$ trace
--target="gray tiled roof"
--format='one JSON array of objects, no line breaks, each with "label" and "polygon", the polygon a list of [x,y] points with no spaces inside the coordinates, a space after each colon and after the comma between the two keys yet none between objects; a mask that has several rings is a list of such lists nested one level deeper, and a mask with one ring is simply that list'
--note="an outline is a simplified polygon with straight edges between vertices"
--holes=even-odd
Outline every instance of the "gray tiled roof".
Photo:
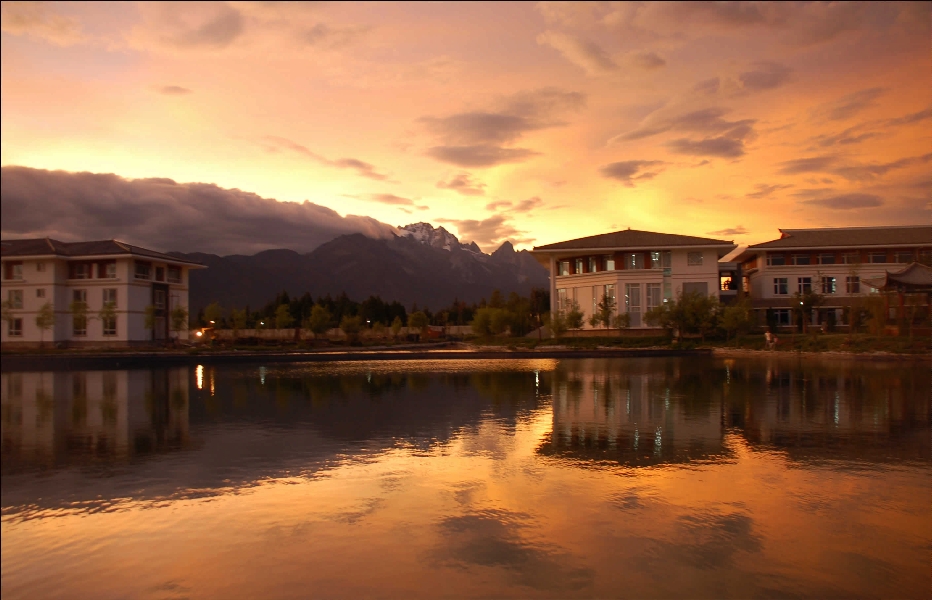
[{"label": "gray tiled roof", "polygon": [[783,238],[749,246],[748,249],[813,248],[826,247],[840,247],[861,248],[873,246],[910,245],[932,246],[932,226],[890,226],[886,227],[866,227],[807,229],[780,229]]},{"label": "gray tiled roof", "polygon": [[198,263],[155,251],[113,240],[90,241],[84,242],[63,242],[49,238],[40,238],[36,239],[4,240],[0,243],[0,257],[21,257],[51,255],[74,258],[86,256],[133,255],[172,262],[199,265]]},{"label": "gray tiled roof", "polygon": [[592,236],[535,247],[533,251],[548,250],[599,249],[650,248],[663,248],[681,246],[729,246],[734,247],[734,243],[730,241],[682,235],[661,233],[627,229],[620,231]]},{"label": "gray tiled roof", "polygon": [[868,285],[875,288],[881,289],[891,284],[895,286],[898,284],[917,288],[932,288],[932,267],[918,263],[913,262],[902,269],[897,271],[888,271],[881,277],[874,279],[863,279],[862,281]]}]

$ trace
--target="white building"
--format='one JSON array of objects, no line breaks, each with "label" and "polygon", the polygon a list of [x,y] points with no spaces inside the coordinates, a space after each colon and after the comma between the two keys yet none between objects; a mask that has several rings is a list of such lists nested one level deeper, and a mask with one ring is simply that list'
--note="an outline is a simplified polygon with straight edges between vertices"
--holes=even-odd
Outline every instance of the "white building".
[{"label": "white building", "polygon": [[604,296],[615,298],[616,311],[630,314],[630,328],[645,328],[642,314],[666,300],[672,300],[683,293],[697,292],[718,298],[737,295],[737,290],[723,290],[719,260],[737,247],[733,242],[707,238],[633,230],[629,229],[536,247],[532,253],[550,272],[551,311],[565,310],[571,301],[575,301],[585,316],[585,320],[598,311],[597,306]]},{"label": "white building", "polygon": [[778,327],[788,327],[796,324],[794,316],[800,301],[798,296],[812,291],[821,295],[823,303],[811,317],[811,322],[817,324],[827,321],[843,324],[845,307],[850,307],[855,300],[873,291],[861,282],[866,279],[884,278],[888,271],[902,268],[914,262],[932,265],[932,226],[888,226],[808,229],[780,229],[781,238],[749,246],[735,261],[740,264],[744,276],[743,287],[751,297],[754,308],[759,312],[758,323],[765,324],[767,312]]},{"label": "white building", "polygon": [[[41,342],[72,345],[126,345],[176,337],[187,339],[187,324],[175,333],[171,331],[170,313],[177,307],[188,307],[189,269],[206,268],[200,264],[113,240],[68,243],[43,238],[0,241],[0,259],[2,263],[2,297],[4,304],[4,323],[1,331],[3,347],[33,346]],[[37,317],[45,305],[53,311],[54,319],[49,329],[43,330],[37,323]],[[85,302],[87,309],[85,318],[72,312],[75,301]],[[151,305],[155,316],[153,328],[146,328],[146,310]],[[112,303],[113,315],[100,312],[106,303]]]}]

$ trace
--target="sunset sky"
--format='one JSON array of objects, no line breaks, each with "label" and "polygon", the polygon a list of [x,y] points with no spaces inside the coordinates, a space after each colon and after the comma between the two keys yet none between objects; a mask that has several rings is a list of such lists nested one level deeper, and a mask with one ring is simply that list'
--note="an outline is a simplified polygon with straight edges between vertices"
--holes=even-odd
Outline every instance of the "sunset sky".
[{"label": "sunset sky", "polygon": [[[242,252],[281,246],[307,249],[347,230],[385,236],[387,228],[425,220],[491,251],[507,239],[524,248],[626,228],[733,239],[741,245],[777,238],[777,228],[929,223],[932,197],[932,3],[748,3],[660,4],[336,3],[44,4],[2,3],[2,95],[3,237],[116,238],[162,250]],[[119,176],[76,176],[18,168]]]}]

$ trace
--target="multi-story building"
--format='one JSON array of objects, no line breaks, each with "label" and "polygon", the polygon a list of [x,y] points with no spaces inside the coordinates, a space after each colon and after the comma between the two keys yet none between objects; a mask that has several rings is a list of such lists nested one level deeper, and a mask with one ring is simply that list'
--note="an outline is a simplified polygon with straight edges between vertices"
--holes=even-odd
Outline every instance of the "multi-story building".
[{"label": "multi-story building", "polygon": [[[187,324],[172,336],[170,314],[176,307],[188,307],[189,269],[206,268],[202,265],[114,240],[66,243],[48,238],[0,241],[0,260],[2,264],[2,292],[4,325],[1,331],[3,347],[27,346],[45,342],[72,345],[123,345],[187,336]],[[45,330],[36,322],[39,313],[54,315]],[[150,312],[151,327],[147,327],[146,310]],[[86,314],[74,308],[83,304]]]},{"label": "multi-story building", "polygon": [[932,226],[887,226],[813,229],[780,229],[781,235],[779,239],[749,246],[736,260],[740,265],[743,275],[743,289],[749,293],[760,324],[767,323],[766,313],[770,310],[770,319],[779,327],[795,326],[801,296],[811,291],[822,296],[822,303],[810,316],[810,322],[843,324],[846,311],[858,298],[875,291],[863,283],[864,279],[883,278],[888,271],[901,269],[912,262],[932,264]]},{"label": "multi-story building", "polygon": [[[737,247],[732,241],[650,232],[629,229],[536,247],[532,253],[550,272],[551,311],[565,310],[574,300],[587,318],[598,312],[598,303],[606,296],[615,300],[616,311],[630,314],[630,328],[645,328],[642,315],[652,308],[683,293],[696,292],[721,298],[736,296],[741,290],[723,288],[719,260]],[[734,272],[734,265],[729,265],[729,273]]]}]

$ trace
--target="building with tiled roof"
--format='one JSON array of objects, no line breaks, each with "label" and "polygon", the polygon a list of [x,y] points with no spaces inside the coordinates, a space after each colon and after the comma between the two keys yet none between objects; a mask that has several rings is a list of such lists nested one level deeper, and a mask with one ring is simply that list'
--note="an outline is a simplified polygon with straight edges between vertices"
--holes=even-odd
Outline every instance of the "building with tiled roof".
[{"label": "building with tiled roof", "polygon": [[[188,271],[205,266],[184,259],[115,240],[63,242],[49,238],[0,241],[0,261],[2,265],[2,295],[4,310],[4,322],[1,334],[4,348],[49,342],[59,345],[123,345],[187,337],[187,322],[180,328],[172,328],[172,312],[188,308]],[[147,326],[146,311],[152,314],[151,327]],[[46,327],[42,326],[43,316],[48,316]]]},{"label": "building with tiled roof", "polygon": [[749,246],[735,259],[743,272],[743,287],[750,295],[760,323],[769,323],[771,327],[797,327],[799,295],[813,292],[822,296],[822,304],[809,315],[809,323],[831,326],[846,324],[850,309],[859,299],[873,291],[864,281],[885,278],[889,270],[899,271],[911,263],[932,264],[932,226],[886,226],[806,229],[780,229],[779,239]]},{"label": "building with tiled roof", "polygon": [[598,305],[605,296],[613,299],[616,313],[627,313],[630,318],[630,328],[645,328],[642,315],[652,308],[683,293],[696,292],[721,298],[731,298],[740,293],[736,285],[725,284],[723,289],[719,260],[737,247],[732,241],[628,229],[535,247],[531,253],[550,273],[551,311],[565,310],[575,303],[585,315],[585,322],[598,311]]}]

